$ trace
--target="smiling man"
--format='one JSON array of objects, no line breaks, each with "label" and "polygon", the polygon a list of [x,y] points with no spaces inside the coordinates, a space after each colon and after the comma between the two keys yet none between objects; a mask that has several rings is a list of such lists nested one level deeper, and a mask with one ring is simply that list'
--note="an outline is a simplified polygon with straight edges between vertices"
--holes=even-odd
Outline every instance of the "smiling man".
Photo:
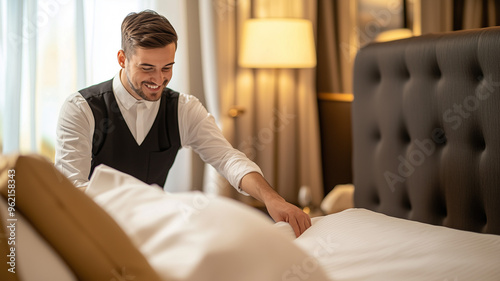
[{"label": "smiling man", "polygon": [[129,14],[122,23],[122,49],[118,51],[117,59],[121,69],[113,79],[84,89],[68,97],[61,109],[58,123],[55,166],[78,187],[85,188],[96,166],[104,164],[131,175],[147,183],[163,186],[179,149],[183,147],[191,147],[203,160],[216,168],[238,191],[248,194],[265,203],[268,212],[275,221],[288,221],[298,236],[311,226],[310,218],[297,207],[287,202],[273,190],[264,178],[259,167],[242,153],[231,146],[223,136],[213,117],[195,97],[174,91],[166,87],[172,77],[177,45],[177,34],[167,19],[153,11],[148,10],[142,12]]}]

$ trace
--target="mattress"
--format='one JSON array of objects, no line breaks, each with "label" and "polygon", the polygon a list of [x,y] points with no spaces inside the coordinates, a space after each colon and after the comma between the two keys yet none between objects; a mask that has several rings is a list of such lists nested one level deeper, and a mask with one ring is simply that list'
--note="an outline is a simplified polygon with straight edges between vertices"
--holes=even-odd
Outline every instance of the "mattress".
[{"label": "mattress", "polygon": [[[349,209],[342,212],[314,219],[313,226],[293,242],[314,257],[325,271],[331,280],[447,280],[500,280],[500,236],[496,235],[475,233],[396,218],[364,209]],[[289,227],[286,232],[290,240],[294,239],[293,233]],[[277,225],[284,233],[286,227]]]}]

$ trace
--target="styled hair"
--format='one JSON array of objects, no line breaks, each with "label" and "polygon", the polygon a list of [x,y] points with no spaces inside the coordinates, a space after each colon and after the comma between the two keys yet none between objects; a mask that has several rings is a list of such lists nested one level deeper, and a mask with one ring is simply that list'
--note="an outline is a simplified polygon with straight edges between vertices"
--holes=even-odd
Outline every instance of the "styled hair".
[{"label": "styled hair", "polygon": [[175,43],[175,47],[177,48],[177,42],[178,38],[175,30],[168,20],[163,16],[152,10],[145,10],[138,13],[133,12],[127,15],[124,19],[121,26],[121,31],[122,39],[121,46],[127,56],[134,54],[137,47],[146,48],[159,48],[167,46],[168,44]]}]

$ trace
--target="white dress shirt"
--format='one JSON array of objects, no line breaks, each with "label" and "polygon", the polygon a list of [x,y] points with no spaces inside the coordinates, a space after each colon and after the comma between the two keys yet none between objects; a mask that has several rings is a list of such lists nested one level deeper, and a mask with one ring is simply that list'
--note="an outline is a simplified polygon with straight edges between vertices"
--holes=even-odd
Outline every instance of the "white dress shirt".
[{"label": "white dress shirt", "polygon": [[[202,160],[210,164],[230,182],[238,191],[242,192],[239,186],[243,176],[251,172],[262,173],[259,167],[241,152],[233,148],[223,136],[215,121],[214,117],[206,110],[196,97],[180,93],[178,104],[178,117],[180,137],[182,147],[190,147],[199,154]],[[68,97],[62,106],[58,122],[55,161],[55,165],[74,185],[78,187],[87,185],[91,166],[92,148],[92,141],[95,123],[93,114],[89,105],[83,96],[78,92]],[[143,142],[153,124],[159,109],[160,101],[154,101],[137,100],[122,86],[119,72],[113,79],[113,91],[120,110],[130,131],[139,145]]]}]

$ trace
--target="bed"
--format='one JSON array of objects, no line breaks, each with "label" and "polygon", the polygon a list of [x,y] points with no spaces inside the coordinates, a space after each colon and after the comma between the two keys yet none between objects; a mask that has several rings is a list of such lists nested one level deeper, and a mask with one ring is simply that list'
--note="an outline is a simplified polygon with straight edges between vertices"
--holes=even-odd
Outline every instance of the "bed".
[{"label": "bed", "polygon": [[318,280],[500,280],[500,77],[500,27],[429,35],[390,42],[369,44],[358,52],[354,70],[353,132],[354,208],[313,219],[313,226],[297,239],[287,223],[274,223],[262,213],[229,199],[209,196],[199,192],[170,194],[155,186],[150,186],[106,166],[97,167],[86,194],[77,190],[46,159],[31,155],[1,156],[0,164],[0,210],[3,233],[0,237],[2,270],[0,280]]}]

